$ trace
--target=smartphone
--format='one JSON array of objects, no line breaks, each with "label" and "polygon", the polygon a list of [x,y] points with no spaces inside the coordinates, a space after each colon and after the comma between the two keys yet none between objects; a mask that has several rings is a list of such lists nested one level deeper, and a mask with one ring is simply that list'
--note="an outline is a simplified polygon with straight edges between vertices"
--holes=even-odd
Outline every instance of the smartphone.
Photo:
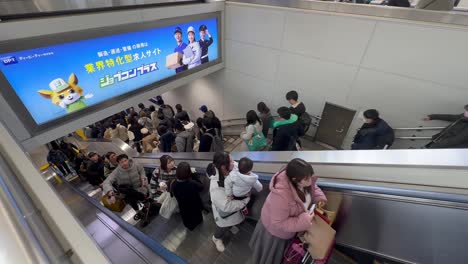
[{"label": "smartphone", "polygon": [[310,214],[314,213],[315,207],[316,209],[316,204],[313,204],[310,209],[309,211],[309,215]]}]

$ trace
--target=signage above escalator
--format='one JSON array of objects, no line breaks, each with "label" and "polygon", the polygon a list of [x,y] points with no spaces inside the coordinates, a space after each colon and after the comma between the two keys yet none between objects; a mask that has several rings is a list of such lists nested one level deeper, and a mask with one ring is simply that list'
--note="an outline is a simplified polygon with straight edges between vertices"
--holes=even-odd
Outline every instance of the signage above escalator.
[{"label": "signage above escalator", "polygon": [[[19,116],[30,130],[40,130],[59,120],[70,119],[99,109],[110,103],[114,104],[132,95],[152,89],[161,84],[202,69],[221,61],[219,14],[214,13],[189,19],[183,18],[126,26],[124,30],[116,28],[102,30],[101,34],[97,32],[70,32],[50,37],[54,45],[43,45],[43,39],[31,39],[29,44],[24,40],[20,40],[18,45],[8,43],[0,45],[0,75],[1,93],[8,100],[11,107],[20,114]],[[35,48],[23,49],[31,46]]]}]

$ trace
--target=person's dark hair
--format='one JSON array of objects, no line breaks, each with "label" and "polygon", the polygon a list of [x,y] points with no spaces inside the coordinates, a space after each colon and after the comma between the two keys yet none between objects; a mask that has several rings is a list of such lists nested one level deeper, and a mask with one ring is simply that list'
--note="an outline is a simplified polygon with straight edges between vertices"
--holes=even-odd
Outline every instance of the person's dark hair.
[{"label": "person's dark hair", "polygon": [[246,126],[251,125],[255,125],[258,121],[261,125],[261,121],[257,114],[254,110],[251,110],[247,112],[246,117],[247,122]]},{"label": "person's dark hair", "polygon": [[464,106],[464,108],[467,112],[468,111],[468,104]]},{"label": "person's dark hair", "polygon": [[88,154],[88,158],[90,159],[95,156],[98,155],[96,152],[91,152],[89,153]]},{"label": "person's dark hair", "polygon": [[277,112],[280,117],[287,120],[290,119],[291,115],[291,110],[289,108],[285,107],[282,107],[278,108]]},{"label": "person's dark hair", "polygon": [[185,129],[182,123],[182,121],[181,123],[178,119],[175,124],[175,129],[178,131],[185,131]]},{"label": "person's dark hair", "polygon": [[297,101],[298,99],[298,93],[295,91],[293,90],[286,93],[286,100],[289,100],[287,101],[292,100]]},{"label": "person's dark hair", "polygon": [[206,117],[204,117],[202,122],[203,126],[207,129],[209,129],[213,128],[213,125],[212,118]]},{"label": "person's dark hair", "polygon": [[265,114],[270,112],[270,110],[266,105],[264,102],[260,102],[259,104],[258,102],[257,109],[260,113],[264,113]]},{"label": "person's dark hair", "polygon": [[308,177],[310,177],[315,173],[311,165],[305,161],[299,158],[295,158],[288,163],[286,167],[286,174],[289,180],[294,187],[300,199],[304,202],[306,201],[306,193],[310,192],[310,188],[304,188],[304,191],[299,190],[298,185],[299,182]]},{"label": "person's dark hair", "polygon": [[220,187],[224,187],[224,183],[225,175],[223,175],[222,170],[222,166],[225,166],[225,169],[229,171],[230,165],[230,155],[228,152],[224,151],[220,151],[215,153],[213,159],[213,163],[209,164],[206,170],[206,172],[208,176],[212,176],[216,175],[216,169],[218,170],[219,174],[218,186]]},{"label": "person's dark hair", "polygon": [[369,110],[364,111],[364,114],[363,112],[364,117],[368,119],[377,120],[379,118],[379,114],[377,110],[373,109],[369,109]]},{"label": "person's dark hair", "polygon": [[169,162],[174,161],[174,160],[171,156],[167,155],[164,155],[160,157],[160,166],[163,171],[168,171],[167,166]]},{"label": "person's dark hair", "polygon": [[150,105],[149,108],[150,112],[152,112],[156,111],[155,106],[154,105]]},{"label": "person's dark hair", "polygon": [[239,160],[238,168],[240,173],[242,174],[246,174],[252,171],[253,165],[253,161],[250,159],[246,157],[244,157]]},{"label": "person's dark hair", "polygon": [[109,157],[113,154],[117,154],[114,152],[107,152],[105,155],[106,158],[109,159],[111,158]]},{"label": "person's dark hair", "polygon": [[129,157],[125,154],[121,154],[119,155],[118,155],[117,159],[116,159],[118,163],[123,159],[129,159]]},{"label": "person's dark hair", "polygon": [[181,105],[179,104],[178,103],[175,107],[178,113],[183,111],[183,109]]},{"label": "person's dark hair", "polygon": [[176,171],[176,178],[179,180],[186,180],[191,178],[192,176],[191,168],[188,162],[182,162],[178,164]]},{"label": "person's dark hair", "polygon": [[168,128],[166,126],[162,125],[160,126],[159,126],[157,130],[158,130],[158,134],[161,136],[165,134],[166,132],[167,134]]},{"label": "person's dark hair", "polygon": [[143,103],[139,103],[138,106],[140,109],[144,109],[145,107]]},{"label": "person's dark hair", "polygon": [[53,141],[51,142],[50,143],[53,150],[59,150],[60,147],[59,146],[56,142]]},{"label": "person's dark hair", "polygon": [[199,117],[198,119],[197,117],[196,123],[199,128],[202,128],[203,126],[203,118]]}]

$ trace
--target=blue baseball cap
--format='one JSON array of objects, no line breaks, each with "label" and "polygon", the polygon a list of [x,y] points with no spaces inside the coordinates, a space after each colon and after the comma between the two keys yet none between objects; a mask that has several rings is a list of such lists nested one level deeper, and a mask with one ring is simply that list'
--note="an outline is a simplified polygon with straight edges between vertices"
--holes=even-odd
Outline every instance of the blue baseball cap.
[{"label": "blue baseball cap", "polygon": [[206,113],[208,110],[207,106],[205,105],[203,105],[198,109],[204,113]]},{"label": "blue baseball cap", "polygon": [[180,27],[176,27],[174,33],[174,34],[178,33],[182,34],[182,29]]}]

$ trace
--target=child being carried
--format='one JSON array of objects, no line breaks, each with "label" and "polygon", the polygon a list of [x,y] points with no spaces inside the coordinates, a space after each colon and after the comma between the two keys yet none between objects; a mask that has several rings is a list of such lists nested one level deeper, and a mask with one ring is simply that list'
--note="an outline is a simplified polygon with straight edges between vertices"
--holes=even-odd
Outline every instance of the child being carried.
[{"label": "child being carried", "polygon": [[[253,165],[253,161],[246,157],[239,160],[238,169],[232,170],[230,174],[226,178],[224,183],[225,189],[226,194],[230,199],[241,200],[245,199],[250,194],[252,187],[258,192],[262,191],[263,186],[258,179],[258,175],[252,172]],[[248,213],[247,209],[243,209],[244,214]]]}]

